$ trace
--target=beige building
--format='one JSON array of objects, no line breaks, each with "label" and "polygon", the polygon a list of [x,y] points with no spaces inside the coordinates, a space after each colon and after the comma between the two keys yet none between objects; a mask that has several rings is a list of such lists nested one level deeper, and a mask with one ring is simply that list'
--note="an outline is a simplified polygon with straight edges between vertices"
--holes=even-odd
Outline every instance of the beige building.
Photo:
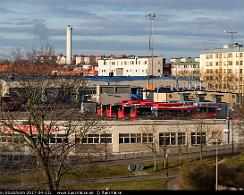
[{"label": "beige building", "polygon": [[240,93],[243,97],[244,89],[244,78],[243,80],[244,73],[243,68],[244,70],[244,63],[243,65],[244,57],[244,51],[241,45],[237,44],[227,44],[221,49],[207,50],[200,54],[200,64],[201,80],[206,81],[209,89],[218,91],[227,92],[231,92]]},{"label": "beige building", "polygon": [[[182,147],[189,146],[189,148],[196,148],[200,143],[204,143],[204,145],[210,146],[214,144],[216,139],[218,139],[220,144],[223,145],[228,144],[228,140],[227,121],[220,119],[212,119],[210,120],[206,119],[204,120],[138,120],[134,121],[126,120],[120,120],[102,121],[106,127],[101,132],[92,130],[92,132],[87,134],[85,138],[76,141],[76,143],[84,148],[86,146],[92,146],[101,144],[105,144],[104,138],[106,138],[106,143],[112,154],[130,153],[144,151],[150,151],[146,144],[155,143],[159,151],[163,146],[167,146],[168,148],[177,150],[180,144]],[[59,136],[55,134],[54,139],[50,140],[50,144],[61,143],[63,139],[61,135],[64,135],[65,130],[64,122],[60,121],[59,126]],[[0,134],[0,144],[6,144],[13,139],[6,139],[6,137],[11,138],[9,134]],[[239,137],[236,131],[233,138],[235,144],[240,142]],[[27,153],[30,152],[26,146],[19,152]],[[72,134],[68,139],[76,139],[76,136]],[[229,140],[232,140],[232,133],[230,133]],[[144,127],[148,127],[146,132]],[[77,154],[78,150],[73,151]],[[79,128],[78,124],[77,128]]]},{"label": "beige building", "polygon": [[171,61],[172,72],[171,72],[173,77],[186,78],[196,79],[200,79],[200,58],[198,57],[193,58],[191,57],[186,58],[180,57],[182,58],[172,58]]}]

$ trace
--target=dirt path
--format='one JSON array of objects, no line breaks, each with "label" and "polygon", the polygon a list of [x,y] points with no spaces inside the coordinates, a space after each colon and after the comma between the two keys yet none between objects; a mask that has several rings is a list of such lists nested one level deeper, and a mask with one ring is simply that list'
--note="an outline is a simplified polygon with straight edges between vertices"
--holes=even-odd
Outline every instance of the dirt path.
[{"label": "dirt path", "polygon": [[168,190],[181,190],[180,187],[180,178],[181,180],[180,176],[178,176],[168,182]]}]

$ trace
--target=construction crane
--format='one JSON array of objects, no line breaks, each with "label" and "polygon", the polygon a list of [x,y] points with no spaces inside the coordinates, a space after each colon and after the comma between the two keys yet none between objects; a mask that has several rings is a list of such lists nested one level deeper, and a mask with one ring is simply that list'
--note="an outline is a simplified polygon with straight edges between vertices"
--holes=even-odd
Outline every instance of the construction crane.
[{"label": "construction crane", "polygon": [[153,70],[153,59],[154,55],[153,50],[153,26],[154,28],[153,23],[154,19],[156,16],[157,15],[153,12],[150,12],[145,16],[149,18],[150,31],[149,38],[149,52],[151,55],[151,73],[149,70],[149,66],[148,69],[148,89],[152,89],[152,91],[154,87],[153,86],[153,79],[154,75]]}]

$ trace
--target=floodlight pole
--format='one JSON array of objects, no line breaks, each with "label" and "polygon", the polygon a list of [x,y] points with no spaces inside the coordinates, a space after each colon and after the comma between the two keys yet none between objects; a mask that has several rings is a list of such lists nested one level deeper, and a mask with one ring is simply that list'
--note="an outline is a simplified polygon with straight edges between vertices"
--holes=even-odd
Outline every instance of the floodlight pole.
[{"label": "floodlight pole", "polygon": [[[148,17],[149,17],[150,28],[149,43],[149,51],[151,54],[151,75],[149,73],[149,67],[148,70],[148,85],[152,85],[153,86],[153,76],[154,76],[153,69],[153,59],[154,55],[153,50],[153,21],[156,16],[156,14],[152,12],[149,13],[145,16]],[[151,79],[150,77],[151,77],[152,77]]]}]

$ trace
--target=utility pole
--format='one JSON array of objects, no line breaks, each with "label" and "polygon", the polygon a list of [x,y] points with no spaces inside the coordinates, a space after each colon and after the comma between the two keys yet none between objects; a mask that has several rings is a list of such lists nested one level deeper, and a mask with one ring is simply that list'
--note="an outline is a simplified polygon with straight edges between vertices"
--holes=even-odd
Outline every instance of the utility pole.
[{"label": "utility pole", "polygon": [[153,68],[153,59],[154,55],[153,50],[153,23],[154,19],[156,16],[157,15],[153,12],[151,12],[147,14],[146,17],[149,17],[150,30],[149,41],[149,52],[151,55],[151,76],[149,70],[149,65],[148,68],[148,87],[151,86],[152,88],[153,84],[153,75],[154,77]]}]

